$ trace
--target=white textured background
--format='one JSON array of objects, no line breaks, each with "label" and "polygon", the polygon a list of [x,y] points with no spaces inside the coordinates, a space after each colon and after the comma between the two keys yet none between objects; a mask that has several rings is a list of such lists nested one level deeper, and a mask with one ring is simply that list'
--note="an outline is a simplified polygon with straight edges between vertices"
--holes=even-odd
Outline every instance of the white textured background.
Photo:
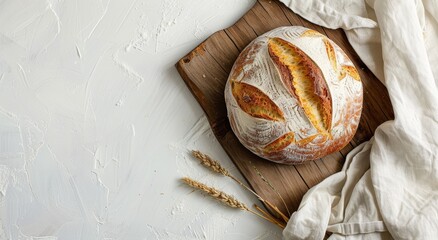
[{"label": "white textured background", "polygon": [[226,179],[210,174],[188,155],[187,149],[199,149],[218,159],[236,175],[240,176],[214,137],[201,109],[174,68],[176,61],[215,31],[231,25],[252,6],[255,0],[190,0],[64,0],[0,0],[0,239],[273,239],[280,238],[279,228],[244,212],[229,209],[182,185],[177,179],[187,175],[232,193],[249,205],[257,200]]}]

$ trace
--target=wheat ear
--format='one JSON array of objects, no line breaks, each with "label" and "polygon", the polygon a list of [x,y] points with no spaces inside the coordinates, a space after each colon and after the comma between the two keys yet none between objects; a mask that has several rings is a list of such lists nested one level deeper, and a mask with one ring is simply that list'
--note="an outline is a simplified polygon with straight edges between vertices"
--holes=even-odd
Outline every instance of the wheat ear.
[{"label": "wheat ear", "polygon": [[282,228],[286,227],[282,224],[281,224],[276,221],[262,215],[250,209],[243,203],[238,200],[232,196],[212,187],[210,187],[204,184],[187,177],[185,177],[181,179],[184,183],[194,188],[202,191],[206,193],[210,196],[226,205],[230,207],[239,209],[247,211],[272,223]]},{"label": "wheat ear", "polygon": [[204,184],[187,177],[183,178],[182,177],[182,181],[188,185],[194,188],[201,190],[209,195],[214,198],[220,201],[226,205],[233,208],[236,208],[244,210],[248,210],[248,207],[243,203],[239,201],[232,196],[225,193],[212,187],[210,187]]},{"label": "wheat ear", "polygon": [[220,163],[215,160],[214,160],[209,156],[201,152],[196,150],[192,150],[192,155],[199,160],[201,164],[205,166],[211,170],[217,173],[221,174],[230,178],[237,183],[243,187],[254,195],[261,201],[281,216],[282,219],[286,222],[290,219],[284,214],[274,205],[260,196],[249,187],[229,173],[225,168],[220,165]]},{"label": "wheat ear", "polygon": [[221,174],[225,176],[231,176],[229,172],[223,167],[220,164],[220,163],[214,160],[210,157],[207,155],[202,153],[202,152],[194,150],[192,150],[192,155],[199,160],[201,164],[205,166],[211,170],[217,173]]}]

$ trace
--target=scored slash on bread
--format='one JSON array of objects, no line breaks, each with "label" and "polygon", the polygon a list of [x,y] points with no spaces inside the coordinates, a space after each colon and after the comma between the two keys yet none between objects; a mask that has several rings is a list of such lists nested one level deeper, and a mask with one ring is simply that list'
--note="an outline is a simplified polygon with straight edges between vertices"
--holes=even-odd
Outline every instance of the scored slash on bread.
[{"label": "scored slash on bread", "polygon": [[301,37],[324,37],[324,35],[323,35],[317,31],[312,29],[309,29],[305,31],[301,34],[300,38]]},{"label": "scored slash on bread", "polygon": [[[355,67],[351,65],[343,65],[342,68],[342,72],[344,72],[344,74],[348,74],[350,76],[355,80],[360,81],[360,77],[359,73]],[[346,60],[348,60],[348,62],[351,62],[350,58],[347,56],[345,52],[341,51],[341,53]]]},{"label": "scored slash on bread", "polygon": [[319,136],[319,134],[315,134],[313,135],[312,135],[308,137],[302,139],[298,141],[296,141],[296,145],[301,146],[303,146],[311,142],[317,137]]},{"label": "scored slash on bread", "polygon": [[[334,71],[336,72],[339,80],[340,80],[344,79],[347,74],[357,81],[360,81],[360,77],[359,74],[354,66],[344,65],[338,65],[335,50],[333,46],[327,38],[324,38],[323,41],[326,49],[327,55]],[[343,56],[350,61],[348,57],[344,53]]]},{"label": "scored slash on bread", "polygon": [[330,43],[328,39],[324,38],[323,40],[326,50],[327,55],[333,69],[336,73],[338,77],[339,80],[342,80],[345,76],[346,71],[342,71],[342,70],[341,66],[338,65],[336,55],[335,50],[331,43]]},{"label": "scored slash on bread", "polygon": [[346,73],[347,74],[353,78],[354,79],[358,81],[360,81],[360,77],[358,72],[356,68],[353,66],[345,65],[343,66],[342,67],[342,72]]},{"label": "scored slash on bread", "polygon": [[282,80],[290,93],[296,98],[306,114],[309,120],[319,133],[326,135],[330,135],[332,112],[332,103],[330,93],[322,72],[318,66],[309,56],[296,46],[280,38],[272,38],[268,40],[268,49],[269,55],[279,70]]},{"label": "scored slash on bread", "polygon": [[[344,79],[347,74],[357,81],[360,81],[360,77],[358,72],[356,68],[354,66],[344,65],[339,65],[337,61],[336,52],[335,48],[333,46],[330,42],[328,38],[323,35],[315,30],[310,29],[305,31],[301,34],[301,37],[319,37],[323,38],[323,40],[326,50],[326,52],[333,69],[337,74],[339,80],[340,80]],[[342,53],[345,58],[349,60],[351,63],[351,61],[345,53]]]},{"label": "scored slash on bread", "polygon": [[274,141],[268,144],[263,150],[266,154],[273,153],[275,153],[282,150],[291,144],[294,143],[298,146],[303,146],[311,142],[317,137],[319,136],[319,134],[315,134],[297,141],[295,139],[295,134],[292,132],[288,132]]},{"label": "scored slash on bread", "polygon": [[250,115],[254,117],[259,118],[276,121],[283,121],[285,120],[283,112],[280,109],[267,95],[257,88],[251,85],[241,82],[237,82],[232,80],[231,85],[232,93],[237,103],[243,111]]},{"label": "scored slash on bread", "polygon": [[282,150],[291,144],[295,142],[295,136],[293,132],[289,132],[278,138],[276,140],[269,144],[264,148],[264,152],[266,153],[277,152]]}]

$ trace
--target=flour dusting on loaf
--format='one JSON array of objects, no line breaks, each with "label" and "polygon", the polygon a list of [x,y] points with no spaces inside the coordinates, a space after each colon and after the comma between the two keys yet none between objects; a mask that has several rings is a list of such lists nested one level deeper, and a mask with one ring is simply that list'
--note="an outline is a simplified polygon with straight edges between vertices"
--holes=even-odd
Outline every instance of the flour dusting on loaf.
[{"label": "flour dusting on loaf", "polygon": [[355,133],[359,122],[362,109],[363,92],[359,74],[351,61],[343,51],[331,40],[316,31],[301,27],[294,26],[277,28],[257,38],[244,49],[237,59],[232,69],[225,88],[225,97],[230,125],[241,143],[251,151],[261,157],[275,162],[287,164],[297,164],[305,161],[318,159],[343,148],[351,139]]}]

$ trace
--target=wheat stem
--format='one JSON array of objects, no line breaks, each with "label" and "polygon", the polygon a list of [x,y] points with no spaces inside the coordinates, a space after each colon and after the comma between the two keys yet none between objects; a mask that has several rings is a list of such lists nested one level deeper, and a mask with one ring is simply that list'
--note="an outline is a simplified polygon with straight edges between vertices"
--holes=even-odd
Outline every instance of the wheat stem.
[{"label": "wheat stem", "polygon": [[[263,181],[278,195],[282,202],[285,207],[288,214],[291,215],[291,214],[287,206],[287,205],[284,200],[280,193],[278,191],[262,174],[254,165],[253,166],[250,160],[250,163],[256,172]],[[288,219],[290,218],[285,217]]]},{"label": "wheat stem", "polygon": [[285,228],[285,225],[276,221],[271,218],[269,218],[258,213],[250,209],[246,210],[251,213],[268,221],[278,226],[283,229]]},{"label": "wheat stem", "polygon": [[[201,152],[196,150],[192,150],[192,155],[199,160],[201,164],[213,171],[217,173],[221,174],[230,178],[237,183],[257,197],[257,198],[278,214],[280,215],[282,219],[286,222],[290,219],[284,214],[274,205],[260,196],[249,187],[229,173],[225,168],[220,165],[220,163],[214,160],[209,156]],[[284,204],[284,200],[280,197]],[[265,181],[264,177],[263,180]],[[279,194],[278,191],[277,194]],[[287,210],[287,205],[286,208]]]},{"label": "wheat stem", "polygon": [[185,177],[181,180],[188,185],[194,188],[201,190],[209,195],[214,198],[229,206],[229,207],[236,208],[244,210],[248,210],[248,207],[243,203],[239,201],[232,196],[225,193],[212,187],[210,187],[204,184],[187,177]]},{"label": "wheat stem", "polygon": [[264,203],[270,208],[278,214],[279,214],[284,221],[286,222],[290,219],[282,212],[277,208],[277,207],[267,200],[264,199],[247,186],[244,184],[239,180],[234,177],[234,176],[231,175],[227,177],[229,177],[239,184],[254,195],[262,202]]},{"label": "wheat stem", "polygon": [[262,209],[258,205],[254,204],[254,208],[260,212],[261,213],[268,218],[272,219],[271,220],[271,222],[273,222],[278,225],[283,227],[284,229],[284,223],[281,222],[270,214]]},{"label": "wheat stem", "polygon": [[274,221],[250,209],[243,203],[238,200],[232,196],[212,187],[210,187],[204,184],[187,177],[185,177],[181,179],[184,183],[194,188],[202,191],[206,193],[210,196],[226,205],[230,207],[239,209],[247,211],[272,223],[273,223],[282,228],[284,228],[284,225],[280,223]]}]

